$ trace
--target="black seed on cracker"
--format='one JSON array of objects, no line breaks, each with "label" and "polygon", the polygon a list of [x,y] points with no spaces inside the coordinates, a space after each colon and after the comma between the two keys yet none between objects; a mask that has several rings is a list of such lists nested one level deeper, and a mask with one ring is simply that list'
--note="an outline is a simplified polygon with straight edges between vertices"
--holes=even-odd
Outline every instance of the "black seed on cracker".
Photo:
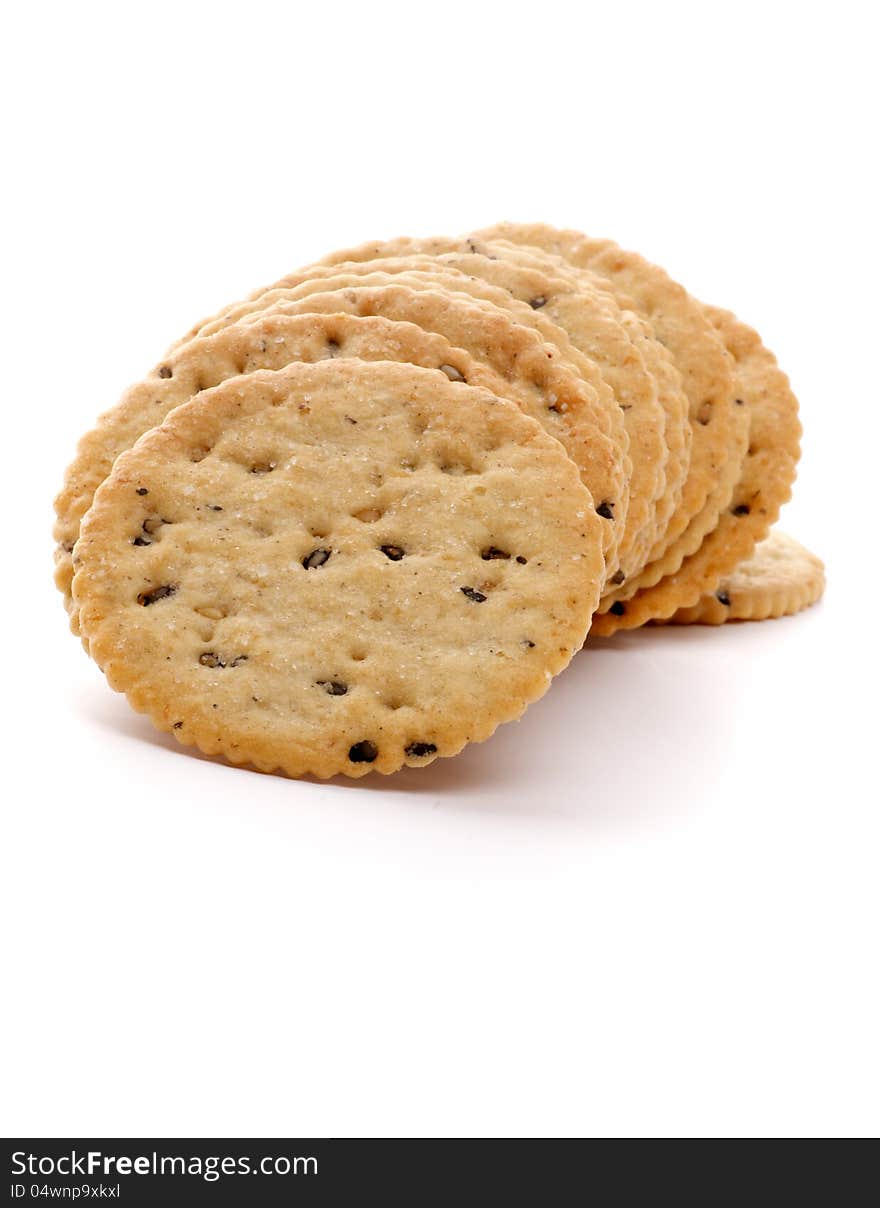
[{"label": "black seed on cracker", "polygon": [[614,504],[604,499],[596,508],[597,514],[603,518],[608,519],[613,519],[613,512]]},{"label": "black seed on cracker", "polygon": [[727,592],[723,590],[719,590],[716,594],[716,599],[723,607],[730,607],[730,598]]},{"label": "black seed on cracker", "polygon": [[489,546],[482,551],[481,556],[482,560],[495,560],[500,559],[507,560],[511,557],[509,553],[495,546]]},{"label": "black seed on cracker", "polygon": [[546,296],[542,295],[539,295],[529,300],[529,306],[534,310],[540,309],[546,305],[548,300]]},{"label": "black seed on cracker", "polygon": [[522,645],[529,649],[535,648],[535,644],[532,640],[528,639],[522,639]]},{"label": "black seed on cracker", "polygon": [[316,569],[322,566],[329,560],[332,551],[325,548],[319,548],[314,550],[303,559],[302,564],[306,570]]},{"label": "black seed on cracker", "polygon": [[612,604],[609,610],[610,613],[616,616],[624,616],[626,609],[624,603],[618,601]]},{"label": "black seed on cracker", "polygon": [[165,364],[158,368],[158,377],[165,379],[171,379],[173,371],[169,365]]},{"label": "black seed on cracker", "polygon": [[731,510],[732,514],[736,516],[742,516],[750,514],[750,507],[746,504],[741,504],[734,506]]},{"label": "black seed on cracker", "polygon": [[268,474],[276,469],[277,463],[273,461],[268,462],[258,463],[251,467],[251,473],[257,475]]},{"label": "black seed on cracker", "polygon": [[199,663],[203,666],[212,668],[225,667],[226,665],[221,656],[213,652],[204,652],[199,657]]},{"label": "black seed on cracker", "polygon": [[390,544],[380,546],[381,551],[390,561],[400,561],[405,555],[405,550],[399,546]]},{"label": "black seed on cracker", "polygon": [[486,259],[494,261],[499,258],[495,255],[490,253],[487,247],[482,247],[472,239],[467,239],[466,244],[472,254],[481,256]]},{"label": "black seed on cracker", "polygon": [[743,406],[745,401],[739,398],[738,398],[734,400],[736,406]]},{"label": "black seed on cracker", "polygon": [[465,596],[474,602],[479,603],[484,602],[487,598],[487,596],[473,587],[464,586],[459,589]]},{"label": "black seed on cracker", "polygon": [[149,546],[153,543],[143,537],[139,535],[133,539],[132,544],[135,546],[143,547],[144,546]]},{"label": "black seed on cracker", "polygon": [[182,728],[183,723],[182,721],[178,721],[174,723],[173,724],[173,729],[177,730],[178,729]]},{"label": "black seed on cracker", "polygon": [[349,758],[351,762],[358,763],[372,763],[378,757],[378,750],[375,744],[368,740],[363,740],[353,745],[352,745],[349,751]]},{"label": "black seed on cracker", "polygon": [[234,658],[229,664],[230,668],[234,668],[238,666],[249,660],[247,655],[239,655]]},{"label": "black seed on cracker", "polygon": [[615,585],[620,585],[624,583],[626,577],[623,570],[619,570],[611,577],[610,582]]},{"label": "black seed on cracker", "polygon": [[213,511],[218,512],[223,511],[223,507],[219,505],[208,505],[209,509]]},{"label": "black seed on cracker", "polygon": [[140,487],[136,489],[136,493],[140,496],[144,496],[148,494],[148,489],[146,488]]},{"label": "black seed on cracker", "polygon": [[317,681],[317,685],[322,687],[328,695],[335,696],[341,696],[347,694],[349,689],[347,684],[341,681],[333,680],[331,681]]},{"label": "black seed on cracker", "polygon": [[515,559],[518,564],[523,565],[527,564],[527,560],[524,556],[520,555]]},{"label": "black seed on cracker", "polygon": [[177,589],[176,585],[162,585],[148,592],[140,593],[137,597],[138,604],[145,606],[151,605],[158,601],[174,595]]},{"label": "black seed on cracker", "polygon": [[436,753],[437,749],[436,745],[432,743],[422,742],[413,742],[405,748],[406,755],[415,758],[422,758]]}]

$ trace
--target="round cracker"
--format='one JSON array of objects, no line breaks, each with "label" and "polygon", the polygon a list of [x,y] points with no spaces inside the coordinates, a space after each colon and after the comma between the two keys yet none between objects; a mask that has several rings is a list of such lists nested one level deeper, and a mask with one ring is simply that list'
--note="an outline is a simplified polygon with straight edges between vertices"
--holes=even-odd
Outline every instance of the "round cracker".
[{"label": "round cracker", "polygon": [[774,529],[768,537],[758,544],[750,557],[738,565],[732,573],[723,579],[714,593],[704,597],[694,606],[678,610],[662,624],[690,625],[694,624],[719,625],[730,621],[763,620],[793,615],[815,603],[823,594],[825,583],[824,565],[820,559],[785,533]]},{"label": "round cracker", "polygon": [[600,523],[574,466],[556,441],[511,403],[435,371],[400,364],[334,360],[235,377],[179,407],[119,458],[96,494],[76,545],[73,593],[87,647],[112,684],[160,728],[212,755],[294,775],[387,773],[457,753],[467,742],[482,740],[540,696],[583,642],[598,596],[603,568]]}]

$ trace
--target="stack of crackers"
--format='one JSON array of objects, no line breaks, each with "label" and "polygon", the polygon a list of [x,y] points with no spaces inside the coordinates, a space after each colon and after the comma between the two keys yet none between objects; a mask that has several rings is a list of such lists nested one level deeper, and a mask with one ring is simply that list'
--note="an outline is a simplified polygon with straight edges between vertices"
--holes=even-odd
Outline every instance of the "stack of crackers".
[{"label": "stack of crackers", "polygon": [[84,436],[56,503],[57,572],[73,627],[114,688],[179,741],[262,770],[323,777],[422,766],[485,738],[543,694],[587,638],[653,623],[710,623],[781,616],[814,602],[824,589],[823,564],[796,542],[770,530],[791,491],[799,449],[797,405],[786,378],[756,333],[728,312],[700,303],[656,266],[613,243],[541,225],[503,224],[464,238],[402,239],[339,251],[199,323]]}]

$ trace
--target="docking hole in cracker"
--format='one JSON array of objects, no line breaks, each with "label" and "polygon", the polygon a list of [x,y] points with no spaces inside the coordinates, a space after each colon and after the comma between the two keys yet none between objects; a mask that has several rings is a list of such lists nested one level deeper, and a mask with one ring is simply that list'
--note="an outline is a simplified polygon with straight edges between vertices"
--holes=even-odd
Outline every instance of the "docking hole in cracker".
[{"label": "docking hole in cracker", "polygon": [[[407,764],[421,766],[486,737],[540,696],[583,643],[603,578],[600,523],[576,469],[559,444],[513,404],[433,370],[392,363],[330,360],[230,379],[186,403],[119,457],[85,517],[76,547],[73,598],[83,639],[110,682],[159,727],[207,753],[295,776],[392,772]],[[137,546],[130,536],[157,514],[172,518],[155,542]],[[443,472],[452,460],[469,465],[467,475]],[[269,461],[273,472],[254,476],[253,465]],[[323,537],[315,542],[316,514]]]}]

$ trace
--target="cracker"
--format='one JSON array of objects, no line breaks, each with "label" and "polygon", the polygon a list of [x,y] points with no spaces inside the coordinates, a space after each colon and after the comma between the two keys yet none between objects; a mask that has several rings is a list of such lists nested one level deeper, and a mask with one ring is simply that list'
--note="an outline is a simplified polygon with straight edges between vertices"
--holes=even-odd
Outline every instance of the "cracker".
[{"label": "cracker", "polygon": [[782,505],[790,497],[799,455],[800,426],[796,399],[787,378],[756,332],[727,311],[705,307],[736,363],[739,395],[749,419],[749,443],[740,476],[730,502],[713,531],[705,537],[698,551],[687,558],[677,572],[616,607],[618,611],[598,615],[594,623],[596,631],[606,635],[620,628],[633,628],[649,620],[667,618],[679,609],[695,605],[703,595],[712,594],[720,580],[751,555],[756,543],[763,539],[777,519]]},{"label": "cracker", "polygon": [[545,225],[502,223],[478,233],[476,238],[503,239],[540,248],[607,278],[625,305],[632,307],[649,320],[658,339],[668,348],[681,374],[683,387],[688,399],[692,438],[689,469],[678,510],[674,513],[657,555],[641,574],[628,581],[616,595],[624,599],[674,573],[687,556],[695,552],[729,504],[748,441],[748,417],[737,401],[734,363],[700,304],[658,267],[636,254],[625,251],[609,240],[592,239],[575,231],[559,230]]},{"label": "cracker", "polygon": [[482,740],[540,696],[584,640],[603,574],[600,519],[563,448],[510,402],[426,368],[343,359],[234,377],[180,407],[118,458],[85,517],[75,551],[74,597],[87,646],[113,686],[160,728],[206,753],[292,775],[388,773],[456,753],[468,742]]},{"label": "cracker", "polygon": [[509,382],[509,395],[561,442],[575,462],[603,520],[606,567],[613,574],[618,539],[627,515],[629,464],[616,441],[600,430],[595,408],[595,398],[574,370],[561,363],[557,348],[543,340],[535,329],[516,323],[510,314],[489,303],[404,282],[397,274],[345,274],[305,281],[299,286],[273,292],[273,301],[264,309],[241,314],[238,321],[243,323],[267,313],[343,312],[376,315],[412,323],[441,334],[485,363]]},{"label": "cracker", "polygon": [[663,623],[682,625],[719,625],[730,621],[771,619],[792,615],[810,606],[822,596],[825,584],[824,566],[821,560],[792,538],[774,529],[770,535],[757,545],[752,555],[721,581],[714,593],[704,597],[695,605],[677,611]]},{"label": "cracker", "polygon": [[144,380],[127,390],[118,404],[102,416],[95,428],[83,437],[56,501],[56,581],[70,612],[70,586],[73,573],[71,556],[82,518],[93,500],[95,490],[109,473],[115,458],[149,429],[161,423],[169,411],[204,390],[237,375],[259,369],[278,369],[294,361],[314,362],[332,356],[401,361],[429,368],[441,368],[454,380],[462,380],[516,400],[518,390],[483,362],[479,362],[443,337],[412,324],[352,315],[311,314],[295,316],[272,315],[253,325],[225,327],[212,336],[181,345]]}]

